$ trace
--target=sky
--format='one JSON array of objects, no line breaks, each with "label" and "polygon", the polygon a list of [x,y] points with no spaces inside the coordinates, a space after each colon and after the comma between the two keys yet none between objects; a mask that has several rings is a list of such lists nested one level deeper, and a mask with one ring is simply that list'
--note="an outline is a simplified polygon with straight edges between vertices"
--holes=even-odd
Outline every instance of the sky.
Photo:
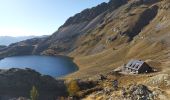
[{"label": "sky", "polygon": [[0,36],[21,36],[38,35],[36,36],[43,35],[49,35],[55,32],[68,18],[83,10],[87,8],[90,8],[99,4],[103,2],[107,2],[110,0],[0,0]]}]

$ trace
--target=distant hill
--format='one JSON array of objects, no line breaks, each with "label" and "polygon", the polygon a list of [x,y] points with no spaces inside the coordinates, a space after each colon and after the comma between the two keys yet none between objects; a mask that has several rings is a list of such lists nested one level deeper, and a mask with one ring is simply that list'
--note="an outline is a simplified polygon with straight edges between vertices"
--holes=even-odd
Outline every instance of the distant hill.
[{"label": "distant hill", "polygon": [[12,43],[14,43],[25,40],[33,38],[37,38],[37,36],[21,36],[17,37],[7,36],[0,36],[0,45],[6,45],[6,46]]}]

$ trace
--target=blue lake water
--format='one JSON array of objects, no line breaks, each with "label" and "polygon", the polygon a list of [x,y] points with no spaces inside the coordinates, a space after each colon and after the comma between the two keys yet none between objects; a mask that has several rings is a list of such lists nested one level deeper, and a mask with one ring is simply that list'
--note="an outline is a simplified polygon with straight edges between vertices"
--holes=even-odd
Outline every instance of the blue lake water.
[{"label": "blue lake water", "polygon": [[40,56],[33,55],[29,56],[20,56],[8,57],[1,60],[0,61],[0,69],[18,68],[22,68],[22,69],[26,68],[30,68],[36,70],[36,71],[42,73],[40,74],[49,75],[55,77],[59,77],[65,75],[66,75],[75,71],[79,69],[78,68],[73,62],[70,58],[65,57],[61,56],[54,57],[50,56]]}]

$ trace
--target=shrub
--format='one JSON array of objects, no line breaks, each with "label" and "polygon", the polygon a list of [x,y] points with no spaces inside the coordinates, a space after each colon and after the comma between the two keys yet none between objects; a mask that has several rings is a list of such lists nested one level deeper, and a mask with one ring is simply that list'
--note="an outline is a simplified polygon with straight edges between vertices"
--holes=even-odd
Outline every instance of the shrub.
[{"label": "shrub", "polygon": [[67,89],[70,96],[74,96],[80,89],[80,88],[76,80],[73,80],[69,82],[67,86]]},{"label": "shrub", "polygon": [[30,92],[30,96],[31,100],[38,100],[39,93],[38,92],[38,91],[35,86],[33,86],[31,91]]}]

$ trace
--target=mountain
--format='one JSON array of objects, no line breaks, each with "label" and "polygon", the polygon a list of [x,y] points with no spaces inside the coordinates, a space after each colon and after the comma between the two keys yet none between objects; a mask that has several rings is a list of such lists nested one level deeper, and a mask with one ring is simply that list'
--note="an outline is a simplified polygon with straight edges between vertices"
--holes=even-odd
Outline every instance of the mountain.
[{"label": "mountain", "polygon": [[0,45],[6,45],[6,46],[12,43],[18,42],[21,41],[28,39],[35,38],[37,36],[21,36],[17,37],[5,36],[0,36]]},{"label": "mountain", "polygon": [[2,58],[8,56],[23,55],[25,55],[38,54],[36,53],[35,52],[39,44],[43,42],[42,41],[46,40],[48,37],[49,36],[40,36],[42,37],[33,38],[18,42],[10,44],[9,46],[1,46],[0,51],[0,56],[1,54],[0,58]]},{"label": "mountain", "polygon": [[48,37],[40,39],[32,39],[13,44],[5,48],[0,50],[0,56],[2,57],[18,55],[29,54],[57,55],[66,55],[74,58],[74,62],[79,66],[79,71],[75,72],[67,77],[75,77],[77,76],[82,77],[86,77],[96,75],[96,73],[104,73],[112,69],[127,63],[131,59],[140,59],[145,61],[149,61],[153,66],[163,72],[167,72],[169,62],[170,46],[169,36],[170,32],[170,0],[111,0],[107,3],[102,3],[95,7],[87,9],[71,17],[52,35]]}]

